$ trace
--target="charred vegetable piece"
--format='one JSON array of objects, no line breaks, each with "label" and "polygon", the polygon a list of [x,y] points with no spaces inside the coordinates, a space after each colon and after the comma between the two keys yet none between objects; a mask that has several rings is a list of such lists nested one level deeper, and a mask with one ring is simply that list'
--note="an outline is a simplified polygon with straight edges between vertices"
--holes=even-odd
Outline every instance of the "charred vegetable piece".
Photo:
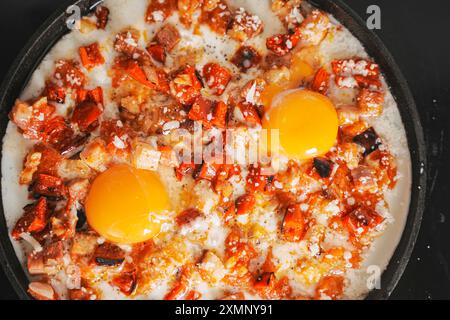
[{"label": "charred vegetable piece", "polygon": [[77,212],[77,220],[76,229],[77,231],[81,229],[85,226],[87,220],[86,216],[85,211],[84,209],[78,209]]},{"label": "charred vegetable piece", "polygon": [[377,134],[373,128],[370,128],[358,135],[353,138],[353,142],[354,142],[360,145],[365,148],[364,155],[365,157],[374,151],[377,150],[382,143]]},{"label": "charred vegetable piece", "polygon": [[13,238],[17,240],[20,239],[20,235],[25,232],[32,233],[38,232],[44,230],[47,224],[48,212],[47,202],[46,198],[42,197],[33,204],[30,204],[24,207],[24,213],[22,217],[18,220],[12,232]]},{"label": "charred vegetable piece", "polygon": [[123,250],[117,246],[113,244],[105,242],[97,247],[94,253],[94,261],[97,265],[102,266],[116,266],[122,264],[125,258],[125,254]]},{"label": "charred vegetable piece", "polygon": [[209,114],[211,118],[212,116],[211,112],[214,105],[214,102],[201,96],[199,96],[195,101],[190,110],[188,114],[188,118],[191,120],[196,121],[200,121],[204,123],[202,124],[207,124],[208,122],[207,118]]},{"label": "charred vegetable piece", "polygon": [[235,65],[243,72],[245,72],[250,69],[257,66],[261,61],[261,56],[257,50],[250,46],[243,46],[241,47],[240,47],[231,60],[231,62]]},{"label": "charred vegetable piece", "polygon": [[250,125],[254,126],[255,125],[260,125],[261,123],[261,119],[260,115],[254,105],[244,102],[239,104],[238,106],[240,110],[241,111],[245,121],[246,122]]},{"label": "charred vegetable piece", "polygon": [[321,158],[317,157],[319,158],[314,158],[313,162],[314,166],[314,167],[322,179],[323,178],[328,178],[330,175],[331,174],[334,163],[331,161],[325,158]]},{"label": "charred vegetable piece", "polygon": [[164,64],[166,60],[166,52],[164,48],[161,44],[153,43],[155,44],[151,44],[147,47],[147,51],[151,54],[149,55],[156,61],[160,63]]}]

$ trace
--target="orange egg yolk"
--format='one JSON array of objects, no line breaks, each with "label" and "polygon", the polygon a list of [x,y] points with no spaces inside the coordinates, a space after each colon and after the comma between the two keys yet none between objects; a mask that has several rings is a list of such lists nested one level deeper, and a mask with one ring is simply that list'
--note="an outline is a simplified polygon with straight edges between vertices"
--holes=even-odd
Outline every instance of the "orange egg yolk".
[{"label": "orange egg yolk", "polygon": [[287,156],[301,160],[312,158],[326,153],[333,147],[336,141],[338,129],[338,117],[333,103],[325,96],[309,90],[296,89],[284,92],[274,97],[271,105],[263,117],[263,128],[268,130],[268,149],[275,153],[274,146],[270,146],[270,136],[273,129],[278,129],[279,137],[279,151]]},{"label": "orange egg yolk", "polygon": [[127,165],[115,165],[99,175],[93,182],[86,200],[85,206],[87,219],[90,226],[108,241],[124,244],[131,244],[149,240],[160,232],[161,225],[165,218],[165,212],[171,208],[168,195],[158,176],[153,172],[134,168]]}]

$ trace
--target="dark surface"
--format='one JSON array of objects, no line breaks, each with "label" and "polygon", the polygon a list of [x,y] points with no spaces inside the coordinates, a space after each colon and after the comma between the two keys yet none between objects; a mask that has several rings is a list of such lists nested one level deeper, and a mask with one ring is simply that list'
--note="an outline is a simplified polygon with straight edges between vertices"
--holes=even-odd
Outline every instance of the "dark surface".
[{"label": "dark surface", "polygon": [[[450,28],[450,22],[447,17],[447,13],[450,8],[450,2],[443,0],[431,0],[426,7],[422,1],[402,0],[344,0],[365,19],[367,6],[377,4],[381,7],[382,29],[377,32],[393,55],[408,81],[416,101],[423,124],[428,148],[429,162],[429,186],[427,206],[419,238],[407,269],[392,296],[393,299],[450,299],[450,273],[449,269],[450,253],[450,210],[444,201],[446,195],[450,195],[449,185],[450,172],[448,163],[450,144],[445,142],[449,135],[450,117],[450,65],[448,57],[450,45],[445,36]],[[0,5],[0,35],[2,42],[0,73],[3,76],[22,47],[40,24],[57,8],[68,1],[48,0],[1,0]],[[0,272],[0,299],[14,299],[16,296],[4,275]]]}]

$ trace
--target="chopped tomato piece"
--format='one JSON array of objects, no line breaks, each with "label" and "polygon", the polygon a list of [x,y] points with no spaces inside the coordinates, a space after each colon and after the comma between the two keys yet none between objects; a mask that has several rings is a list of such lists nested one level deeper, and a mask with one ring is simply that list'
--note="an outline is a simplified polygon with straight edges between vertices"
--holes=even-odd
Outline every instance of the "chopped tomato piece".
[{"label": "chopped tomato piece", "polygon": [[275,176],[269,175],[264,175],[263,168],[259,165],[251,165],[248,169],[248,174],[246,178],[246,185],[248,189],[253,192],[267,192],[271,191],[271,184]]},{"label": "chopped tomato piece", "polygon": [[237,215],[241,215],[249,213],[254,209],[256,202],[255,196],[252,194],[245,194],[236,199],[236,211]]},{"label": "chopped tomato piece", "polygon": [[179,42],[180,42],[181,38],[180,34],[177,28],[171,24],[167,24],[164,26],[156,33],[155,38],[156,43],[160,44],[167,52],[171,52]]},{"label": "chopped tomato piece", "polygon": [[227,119],[228,107],[223,101],[217,101],[215,104],[213,113],[213,117],[210,123],[212,125],[222,129],[226,128]]},{"label": "chopped tomato piece", "polygon": [[193,290],[191,291],[190,291],[186,294],[185,299],[186,300],[199,300],[201,298],[202,294],[200,292]]},{"label": "chopped tomato piece", "polygon": [[116,276],[112,279],[111,284],[119,289],[123,294],[127,295],[131,295],[134,291],[136,289],[137,283],[137,277],[136,272],[137,271],[134,270],[130,271],[124,272]]},{"label": "chopped tomato piece", "polygon": [[316,288],[316,292],[315,297],[317,299],[331,298],[331,299],[335,300],[341,297],[343,293],[344,285],[344,281],[343,277],[339,276],[327,276],[322,278]]},{"label": "chopped tomato piece", "polygon": [[64,88],[52,83],[47,83],[44,94],[47,96],[48,101],[53,101],[59,103],[64,103],[66,96],[66,92]]},{"label": "chopped tomato piece", "polygon": [[322,94],[324,94],[328,91],[330,75],[329,74],[324,68],[320,68],[315,75],[315,76],[311,84],[311,90],[316,91]]},{"label": "chopped tomato piece", "polygon": [[283,56],[290,52],[298,43],[301,37],[300,28],[296,27],[294,31],[287,34],[278,34],[268,38],[266,41],[266,45],[267,49],[268,49],[274,53],[279,56]]},{"label": "chopped tomato piece", "polygon": [[71,122],[77,124],[79,129],[83,132],[89,132],[94,130],[99,124],[98,119],[102,113],[102,110],[98,106],[98,105],[92,102],[83,102],[76,107],[73,113],[71,118]]},{"label": "chopped tomato piece", "polygon": [[143,70],[136,61],[132,60],[128,60],[125,66],[124,70],[128,76],[129,76],[140,83],[148,87],[153,88],[155,87],[155,84],[149,81],[144,71]]},{"label": "chopped tomato piece", "polygon": [[165,50],[163,46],[159,44],[151,44],[147,47],[147,51],[151,54],[150,55],[154,60],[163,64],[165,63],[166,59],[166,54]]},{"label": "chopped tomato piece", "polygon": [[180,299],[187,294],[189,282],[189,278],[190,278],[193,271],[193,266],[189,264],[182,267],[179,278],[174,287],[164,298],[164,300],[176,300]]},{"label": "chopped tomato piece", "polygon": [[261,118],[258,112],[255,107],[251,104],[249,103],[243,102],[238,104],[238,106],[242,113],[246,122],[251,125],[260,125],[261,123]]},{"label": "chopped tomato piece", "polygon": [[222,95],[231,79],[231,72],[227,68],[223,67],[216,63],[207,63],[203,68],[203,75],[205,79],[207,86],[214,91],[214,94],[219,96]]},{"label": "chopped tomato piece", "polygon": [[43,231],[47,224],[48,212],[47,201],[45,197],[42,197],[33,204],[30,204],[24,207],[24,213],[22,217],[18,220],[12,232],[12,237],[17,240],[20,239],[20,235],[25,232],[29,233],[33,233]]},{"label": "chopped tomato piece", "polygon": [[197,179],[203,179],[207,180],[212,181],[216,178],[219,168],[220,170],[220,165],[217,165],[213,163],[208,163],[204,162],[200,167],[198,171],[195,175],[196,180]]},{"label": "chopped tomato piece", "polygon": [[176,0],[159,0],[155,1],[151,0],[149,4],[146,12],[145,19],[147,23],[161,22],[168,18],[177,8],[177,4]]},{"label": "chopped tomato piece", "polygon": [[81,61],[83,65],[86,69],[90,70],[95,67],[104,63],[105,61],[100,51],[99,43],[95,42],[87,46],[83,46],[79,48],[79,53]]},{"label": "chopped tomato piece", "polygon": [[306,231],[306,224],[304,215],[301,210],[299,204],[292,204],[287,207],[283,221],[282,226],[282,232],[284,240],[291,242],[298,242],[302,240]]},{"label": "chopped tomato piece", "polygon": [[190,105],[194,103],[196,99],[200,96],[200,92],[202,88],[202,84],[197,76],[195,68],[189,65],[188,65],[182,69],[175,74],[175,76],[170,85],[171,92],[172,94],[178,102],[184,105]]},{"label": "chopped tomato piece", "polygon": [[98,104],[103,104],[103,89],[100,87],[95,87],[97,88],[91,90],[81,89],[81,88],[77,90],[77,103],[81,103],[87,101],[94,102]]},{"label": "chopped tomato piece", "polygon": [[211,119],[212,117],[211,110],[212,110],[214,103],[213,101],[205,98],[201,96],[199,96],[195,101],[191,108],[191,109],[188,114],[188,118],[194,121],[200,121],[204,123],[205,125],[208,121],[208,115]]},{"label": "chopped tomato piece", "polygon": [[81,70],[76,62],[72,60],[60,60],[56,63],[56,67],[54,75],[55,79],[62,81],[65,87],[72,88],[79,88],[84,86],[86,81],[84,73]]}]

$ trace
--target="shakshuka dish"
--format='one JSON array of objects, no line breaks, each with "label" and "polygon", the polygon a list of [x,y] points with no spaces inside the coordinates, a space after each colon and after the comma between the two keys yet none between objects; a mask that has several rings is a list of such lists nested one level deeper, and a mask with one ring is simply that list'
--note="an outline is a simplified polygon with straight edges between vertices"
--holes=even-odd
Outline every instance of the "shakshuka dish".
[{"label": "shakshuka dish", "polygon": [[15,251],[29,278],[28,294],[37,299],[237,299],[363,299],[376,284],[400,240],[409,207],[411,180],[410,158],[405,131],[395,101],[379,67],[356,38],[332,16],[301,0],[105,0],[60,40],[43,59],[9,113],[10,121],[3,142],[2,169],[2,192],[5,215]]}]

